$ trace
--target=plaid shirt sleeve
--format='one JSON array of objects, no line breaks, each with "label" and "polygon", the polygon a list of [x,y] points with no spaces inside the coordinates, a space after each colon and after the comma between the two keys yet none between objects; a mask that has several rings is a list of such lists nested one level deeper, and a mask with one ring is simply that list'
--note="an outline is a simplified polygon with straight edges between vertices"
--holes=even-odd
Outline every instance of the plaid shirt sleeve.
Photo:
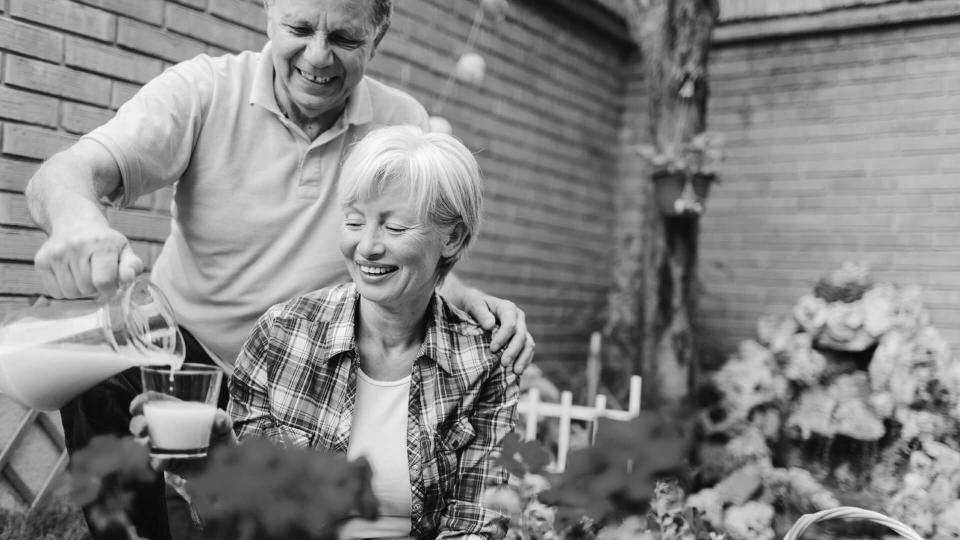
[{"label": "plaid shirt sleeve", "polygon": [[504,438],[515,426],[520,382],[511,369],[500,366],[498,362],[482,387],[473,413],[468,417],[476,435],[459,453],[458,477],[440,519],[438,538],[482,539],[500,536],[505,529],[505,517],[500,513],[484,507],[480,504],[482,493],[487,486],[507,484],[506,470],[494,466],[494,460],[500,449]]},{"label": "plaid shirt sleeve", "polygon": [[228,412],[233,420],[234,431],[240,441],[253,436],[265,437],[276,440],[276,427],[270,413],[268,369],[267,353],[273,317],[273,310],[268,310],[259,320],[244,345],[237,359],[229,384],[230,399],[228,405]]}]

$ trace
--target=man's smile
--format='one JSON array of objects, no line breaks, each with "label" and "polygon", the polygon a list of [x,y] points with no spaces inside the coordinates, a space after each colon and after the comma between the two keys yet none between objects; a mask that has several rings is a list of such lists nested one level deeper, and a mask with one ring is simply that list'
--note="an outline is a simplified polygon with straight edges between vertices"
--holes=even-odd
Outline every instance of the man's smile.
[{"label": "man's smile", "polygon": [[310,74],[300,69],[295,67],[294,70],[304,79],[312,83],[321,85],[325,85],[330,83],[336,79],[336,76],[327,77],[323,77]]}]

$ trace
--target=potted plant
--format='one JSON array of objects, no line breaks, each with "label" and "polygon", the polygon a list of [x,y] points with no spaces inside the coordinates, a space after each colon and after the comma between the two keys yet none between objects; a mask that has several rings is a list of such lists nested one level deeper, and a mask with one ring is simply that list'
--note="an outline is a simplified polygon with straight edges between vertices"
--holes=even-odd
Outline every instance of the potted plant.
[{"label": "potted plant", "polygon": [[653,166],[654,195],[659,209],[664,216],[696,218],[703,213],[711,185],[717,180],[716,164],[724,158],[721,149],[723,140],[719,135],[702,131],[677,151],[674,147],[660,149],[653,145],[642,144],[635,147],[636,152],[649,161]]}]

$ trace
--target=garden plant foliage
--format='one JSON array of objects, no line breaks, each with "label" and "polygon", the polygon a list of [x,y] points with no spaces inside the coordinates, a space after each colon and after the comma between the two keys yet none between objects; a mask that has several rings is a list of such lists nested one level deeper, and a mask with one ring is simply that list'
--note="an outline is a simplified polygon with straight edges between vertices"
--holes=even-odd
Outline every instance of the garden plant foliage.
[{"label": "garden plant foliage", "polygon": [[[712,536],[695,509],[685,508],[679,484],[666,480],[679,478],[686,469],[691,437],[686,423],[674,421],[648,411],[629,422],[600,420],[595,445],[570,452],[565,472],[551,472],[553,458],[540,441],[522,441],[515,433],[507,437],[497,463],[512,473],[511,485],[488,490],[483,502],[512,518],[508,538],[542,539],[557,538],[648,538],[652,540],[711,540]],[[241,445],[214,449],[203,470],[188,479],[185,487],[202,529],[194,538],[208,540],[334,539],[340,524],[352,514],[375,519],[378,505],[371,489],[372,470],[365,460],[348,461],[345,456],[308,449],[285,448],[264,440],[250,440]],[[100,436],[75,455],[70,468],[72,500],[87,511],[91,524],[111,538],[138,540],[128,517],[132,489],[137,483],[156,481],[147,450],[130,438]],[[79,540],[86,538],[74,513],[50,511],[54,517],[1,516],[2,540],[63,538]]]},{"label": "garden plant foliage", "polygon": [[[194,538],[208,540],[314,540],[335,539],[338,526],[349,516],[357,515],[371,519],[377,516],[377,503],[371,488],[372,470],[365,459],[350,461],[344,456],[310,449],[283,448],[266,440],[252,439],[242,445],[214,449],[201,472],[188,478],[185,489],[202,528]],[[151,469],[147,449],[130,438],[100,436],[93,439],[88,447],[74,455],[70,468],[72,500],[86,510],[92,526],[102,532],[105,538],[137,540],[138,536],[128,517],[133,488],[137,483],[153,481],[156,473]]]},{"label": "garden plant foliage", "polygon": [[506,440],[498,463],[511,473],[513,480],[510,486],[492,489],[486,495],[484,503],[511,517],[510,539],[540,540],[581,538],[585,539],[710,540],[719,537],[703,519],[700,510],[683,506],[683,495],[677,480],[683,480],[692,439],[688,422],[672,420],[653,412],[642,412],[638,418],[628,422],[601,419],[593,446],[571,451],[563,473],[551,473],[551,456],[538,441],[521,442],[518,435],[512,434]]}]

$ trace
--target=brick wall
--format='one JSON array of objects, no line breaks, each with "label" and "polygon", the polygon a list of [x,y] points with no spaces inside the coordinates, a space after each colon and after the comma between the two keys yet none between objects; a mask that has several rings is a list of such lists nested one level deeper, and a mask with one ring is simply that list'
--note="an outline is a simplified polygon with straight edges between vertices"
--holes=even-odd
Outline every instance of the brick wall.
[{"label": "brick wall", "polygon": [[[604,300],[609,272],[608,244],[611,227],[612,189],[616,176],[617,134],[622,108],[622,70],[626,60],[623,43],[591,28],[538,0],[512,1],[509,19],[496,26],[485,26],[475,45],[487,61],[487,75],[482,87],[455,85],[441,111],[469,147],[475,150],[486,180],[486,220],[473,254],[457,268],[462,277],[488,291],[516,301],[525,309],[538,342],[537,363],[561,375],[583,365],[589,332],[600,327],[595,321]],[[393,25],[371,70],[385,80],[410,91],[433,112],[438,106],[437,96],[461,51],[478,3],[442,0],[399,1]]]},{"label": "brick wall", "polygon": [[[622,106],[620,73],[623,60],[622,43],[537,2],[514,1],[508,20],[498,25],[485,24],[475,47],[487,60],[487,77],[480,88],[454,84],[441,112],[470,147],[476,150],[487,180],[487,221],[474,255],[459,270],[473,283],[523,304],[540,340],[541,359],[573,360],[584,351],[589,320],[607,279],[605,244],[609,229],[609,213],[595,210],[611,207],[610,186],[614,179],[617,129]],[[0,0],[0,57],[3,67],[0,89],[0,235],[0,305],[21,305],[40,289],[30,262],[44,236],[32,227],[21,191],[40,161],[104,121],[140,86],[172,63],[197,54],[260,48],[265,40],[260,0],[139,0]],[[443,0],[398,1],[393,26],[371,66],[372,75],[409,91],[432,110],[463,47],[479,2],[447,2]],[[149,263],[155,258],[167,228],[169,192],[144,197],[132,211],[110,213],[117,226],[134,240],[134,247]]]},{"label": "brick wall", "polygon": [[[867,21],[889,19],[883,14],[903,6],[878,6],[868,20],[840,13],[812,21],[792,34],[779,25],[769,37],[744,38],[744,34],[721,28],[716,35],[739,36],[740,40],[717,43],[712,53],[709,129],[726,134],[729,157],[722,167],[722,181],[711,196],[703,223],[700,266],[702,322],[710,348],[729,351],[737,340],[753,336],[757,316],[768,313],[785,314],[800,295],[808,291],[818,275],[848,259],[870,262],[877,279],[923,285],[934,322],[955,347],[960,347],[960,273],[960,222],[955,211],[960,202],[960,15],[950,2],[913,2],[911,24],[872,26]],[[925,5],[940,10],[937,17],[921,18]],[[810,33],[813,28],[845,28],[836,32]],[[750,31],[763,33],[763,24]]]},{"label": "brick wall", "polygon": [[[569,14],[563,1],[513,0],[507,20],[495,26],[484,24],[475,46],[487,61],[487,77],[480,87],[452,86],[442,112],[468,146],[476,151],[487,181],[487,219],[474,253],[458,270],[469,283],[517,302],[526,310],[531,328],[538,339],[538,363],[557,374],[578,369],[586,355],[587,339],[603,300],[609,269],[607,247],[610,231],[611,187],[616,175],[617,133],[622,107],[620,73],[625,60],[622,40]],[[28,217],[22,189],[42,160],[103,122],[145,82],[171,64],[203,52],[213,54],[261,47],[265,39],[260,0],[0,0],[0,314],[29,303],[41,289],[31,261],[44,238]],[[370,67],[373,76],[406,89],[433,111],[465,42],[480,1],[398,0],[392,29]],[[108,213],[148,265],[155,259],[168,229],[169,190],[142,197],[131,210]],[[51,461],[31,458],[50,452],[50,438],[34,429],[10,461],[33,489],[41,481]],[[0,452],[10,438],[23,411],[0,396]],[[22,504],[0,475],[0,505]],[[599,18],[609,25],[609,12]]]}]

